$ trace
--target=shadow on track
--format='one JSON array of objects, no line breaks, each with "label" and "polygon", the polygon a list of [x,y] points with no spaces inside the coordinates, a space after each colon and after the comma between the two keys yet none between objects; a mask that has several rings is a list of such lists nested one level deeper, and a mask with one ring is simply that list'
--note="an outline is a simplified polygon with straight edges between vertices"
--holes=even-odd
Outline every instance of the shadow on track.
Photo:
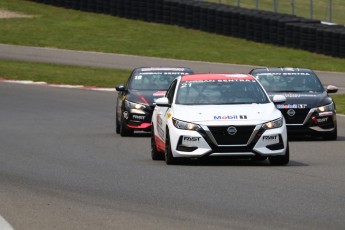
[{"label": "shadow on track", "polygon": [[[218,157],[208,157],[210,158],[190,159],[183,159],[176,165],[174,166],[201,166],[205,167],[220,166],[232,166],[249,167],[247,166],[256,167],[294,167],[309,166],[308,164],[304,164],[304,163],[291,160],[290,161],[287,165],[283,166],[271,166],[268,160],[258,160],[242,159],[238,159],[230,157],[226,157],[222,158]],[[172,166],[168,166],[166,167],[170,167]]]}]

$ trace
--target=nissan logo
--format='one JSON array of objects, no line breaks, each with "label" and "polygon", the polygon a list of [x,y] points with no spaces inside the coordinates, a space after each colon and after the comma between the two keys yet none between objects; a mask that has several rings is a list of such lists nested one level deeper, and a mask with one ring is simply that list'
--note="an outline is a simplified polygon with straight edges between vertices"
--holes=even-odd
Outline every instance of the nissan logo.
[{"label": "nissan logo", "polygon": [[287,112],[288,115],[290,116],[294,116],[296,112],[295,111],[294,109],[289,109]]},{"label": "nissan logo", "polygon": [[233,126],[231,126],[227,128],[227,131],[229,135],[235,135],[237,133],[237,129]]}]

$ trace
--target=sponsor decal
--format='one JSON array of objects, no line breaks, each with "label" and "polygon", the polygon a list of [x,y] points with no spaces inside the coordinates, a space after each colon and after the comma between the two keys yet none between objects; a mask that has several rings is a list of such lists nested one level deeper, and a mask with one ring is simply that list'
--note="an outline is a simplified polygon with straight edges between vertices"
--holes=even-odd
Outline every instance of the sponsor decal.
[{"label": "sponsor decal", "polygon": [[138,92],[137,91],[137,96],[145,103],[143,104],[149,105],[149,103],[147,101],[143,96],[144,95],[142,95]]},{"label": "sponsor decal", "polygon": [[273,76],[278,76],[276,75],[281,76],[281,75],[284,76],[298,76],[296,75],[303,76],[310,76],[310,73],[296,72],[291,73],[283,72],[285,73],[279,72],[275,72],[277,73],[271,72],[273,73],[258,73],[257,76],[262,76],[260,75],[268,76],[272,75]]},{"label": "sponsor decal", "polygon": [[279,140],[278,135],[271,135],[267,136],[262,136],[263,143],[264,141],[265,143],[270,145],[271,144],[279,143]]},{"label": "sponsor decal", "polygon": [[162,124],[162,120],[159,114],[157,114],[157,123],[160,127]]},{"label": "sponsor decal", "polygon": [[277,140],[277,136],[263,136],[263,140]]},{"label": "sponsor decal", "polygon": [[317,122],[320,123],[327,122],[328,121],[328,117],[323,118],[317,119]]},{"label": "sponsor decal", "polygon": [[143,71],[183,71],[186,69],[182,68],[156,68],[152,67],[154,68],[144,68],[140,69]]},{"label": "sponsor decal", "polygon": [[199,142],[201,137],[192,137],[184,136],[183,138],[183,142]]},{"label": "sponsor decal", "polygon": [[[291,93],[287,93],[283,95],[288,98],[293,98],[308,97],[316,97],[319,95],[313,94],[299,94]],[[272,94],[271,96],[273,96]]]},{"label": "sponsor decal", "polygon": [[169,120],[172,116],[172,114],[170,113],[168,113],[167,117]]},{"label": "sponsor decal", "polygon": [[312,117],[313,122],[316,124],[323,123],[327,122],[329,117],[320,118]]},{"label": "sponsor decal", "polygon": [[165,96],[166,91],[158,91],[154,93],[153,92],[153,96]]},{"label": "sponsor decal", "polygon": [[133,115],[132,117],[133,119],[142,121],[145,120],[146,116],[137,115]]},{"label": "sponsor decal", "polygon": [[125,101],[126,97],[127,96],[122,96],[121,99],[123,101]]},{"label": "sponsor decal", "polygon": [[160,127],[157,127],[158,134],[161,139],[164,140],[164,133],[163,129],[159,126]]},{"label": "sponsor decal", "polygon": [[307,104],[279,104],[275,106],[279,109],[305,109],[307,106]]},{"label": "sponsor decal", "polygon": [[214,116],[214,120],[225,120],[240,119],[247,119],[247,115],[226,115],[222,116],[220,115],[218,116]]}]

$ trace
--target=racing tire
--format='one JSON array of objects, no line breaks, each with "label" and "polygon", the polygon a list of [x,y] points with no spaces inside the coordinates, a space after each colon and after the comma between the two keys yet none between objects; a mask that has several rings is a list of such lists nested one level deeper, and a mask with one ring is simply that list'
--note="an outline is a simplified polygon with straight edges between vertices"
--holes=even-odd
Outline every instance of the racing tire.
[{"label": "racing tire", "polygon": [[115,132],[118,134],[120,134],[120,126],[117,116],[115,118]]},{"label": "racing tire", "polygon": [[170,138],[169,134],[169,130],[167,128],[166,133],[166,141],[165,146],[166,144],[165,151],[165,161],[167,165],[174,165],[178,163],[176,158],[173,156],[171,148]]},{"label": "racing tire", "polygon": [[268,157],[269,159],[270,164],[273,165],[277,166],[280,165],[285,165],[289,163],[289,143],[287,146],[285,155],[279,156],[272,156]]},{"label": "racing tire", "polygon": [[156,160],[154,161],[160,160],[164,160],[164,153],[160,152],[157,150],[157,146],[155,140],[154,129],[152,124],[151,137],[151,156],[152,160]]},{"label": "racing tire", "polygon": [[323,135],[323,139],[326,140],[337,140],[337,127],[335,127],[335,129],[331,132],[327,132],[327,133]]},{"label": "racing tire", "polygon": [[133,135],[133,130],[129,129],[126,127],[126,123],[124,121],[123,119],[120,125],[120,134],[122,137],[131,136]]}]

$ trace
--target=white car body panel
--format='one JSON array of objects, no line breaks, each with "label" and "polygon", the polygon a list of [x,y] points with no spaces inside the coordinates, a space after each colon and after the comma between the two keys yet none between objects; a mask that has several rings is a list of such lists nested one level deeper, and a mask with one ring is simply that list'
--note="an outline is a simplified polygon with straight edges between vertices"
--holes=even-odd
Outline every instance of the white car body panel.
[{"label": "white car body panel", "polygon": [[[212,105],[185,105],[172,103],[169,107],[156,106],[152,116],[153,131],[157,144],[164,147],[167,135],[167,127],[169,131],[170,143],[173,157],[186,157],[191,158],[207,156],[272,156],[285,155],[288,144],[285,121],[280,111],[275,107],[274,103],[269,101],[268,103],[238,104]],[[216,126],[220,126],[224,127],[235,126],[240,129],[245,126],[252,126],[253,131],[247,143],[235,144],[219,144],[209,129]],[[187,130],[176,128],[173,123],[173,118],[182,121],[189,122],[200,125],[202,131]],[[281,118],[284,124],[281,127],[264,130],[261,128],[263,123],[269,122]],[[267,146],[273,145],[281,143],[284,147],[279,149],[269,149]],[[178,150],[178,147],[196,148],[192,151],[184,151]],[[227,148],[231,149],[231,151],[223,151]],[[216,150],[221,148],[221,152]],[[163,152],[164,148],[159,150]]]}]

